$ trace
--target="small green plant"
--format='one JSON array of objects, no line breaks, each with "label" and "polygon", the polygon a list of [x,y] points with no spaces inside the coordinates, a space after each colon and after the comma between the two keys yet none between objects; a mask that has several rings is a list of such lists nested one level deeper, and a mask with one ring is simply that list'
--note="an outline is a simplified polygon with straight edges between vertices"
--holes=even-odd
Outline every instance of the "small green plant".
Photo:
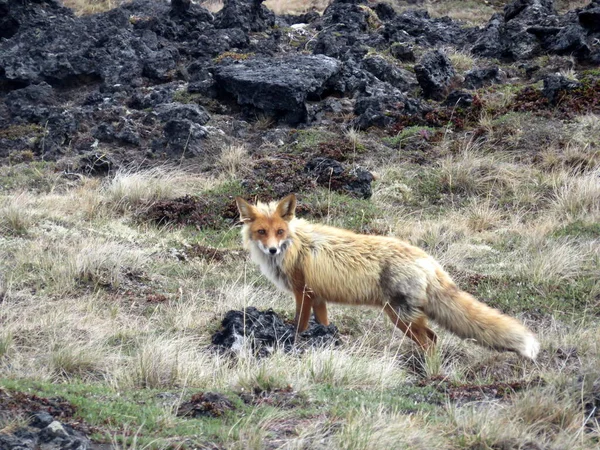
[{"label": "small green plant", "polygon": [[417,126],[409,126],[411,127],[406,127],[395,136],[383,139],[384,143],[392,147],[396,148],[401,149],[404,144],[409,141],[414,140],[420,139],[425,140],[429,140],[436,133],[436,129],[431,127]]},{"label": "small green plant", "polygon": [[37,124],[24,124],[22,125],[13,125],[4,129],[0,129],[0,139],[17,140],[26,137],[39,137],[44,133],[44,128]]},{"label": "small green plant", "polygon": [[175,92],[173,96],[173,101],[185,104],[197,103],[199,98],[201,97],[200,94],[192,93],[188,92],[187,89],[182,89]]}]

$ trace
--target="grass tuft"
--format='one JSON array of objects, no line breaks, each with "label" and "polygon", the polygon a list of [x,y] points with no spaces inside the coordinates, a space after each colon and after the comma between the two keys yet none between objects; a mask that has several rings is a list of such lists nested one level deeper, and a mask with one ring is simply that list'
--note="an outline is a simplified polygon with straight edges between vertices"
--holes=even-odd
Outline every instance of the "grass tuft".
[{"label": "grass tuft", "polygon": [[148,206],[154,202],[180,196],[185,194],[189,185],[190,176],[182,171],[170,168],[159,167],[135,171],[131,170],[120,170],[104,184],[103,191],[107,202],[118,212],[133,210]]}]

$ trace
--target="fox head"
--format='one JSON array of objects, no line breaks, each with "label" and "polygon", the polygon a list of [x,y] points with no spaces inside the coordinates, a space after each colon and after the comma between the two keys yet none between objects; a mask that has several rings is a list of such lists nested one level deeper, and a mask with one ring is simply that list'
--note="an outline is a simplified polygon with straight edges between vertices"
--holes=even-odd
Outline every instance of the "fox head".
[{"label": "fox head", "polygon": [[251,205],[240,197],[236,197],[236,202],[240,215],[240,219],[244,224],[243,232],[245,240],[255,243],[261,251],[268,255],[278,255],[285,249],[289,242],[290,234],[290,223],[295,216],[296,202],[296,198],[294,194],[290,194],[278,202],[272,202],[268,204],[264,204],[259,202],[255,205]]}]

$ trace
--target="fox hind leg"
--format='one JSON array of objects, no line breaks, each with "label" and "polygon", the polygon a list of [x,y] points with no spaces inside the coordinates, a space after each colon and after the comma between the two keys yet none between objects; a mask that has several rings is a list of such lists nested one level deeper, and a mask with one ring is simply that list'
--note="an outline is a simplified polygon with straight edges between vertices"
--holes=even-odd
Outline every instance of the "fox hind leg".
[{"label": "fox hind leg", "polygon": [[427,326],[427,320],[425,316],[421,315],[417,318],[407,322],[408,321],[403,320],[396,310],[388,303],[384,306],[384,310],[395,326],[416,343],[425,351],[427,351],[435,346],[437,339],[436,333]]},{"label": "fox hind leg", "polygon": [[313,308],[315,319],[318,323],[328,327],[329,323],[327,309],[326,302],[316,298],[313,302]]}]

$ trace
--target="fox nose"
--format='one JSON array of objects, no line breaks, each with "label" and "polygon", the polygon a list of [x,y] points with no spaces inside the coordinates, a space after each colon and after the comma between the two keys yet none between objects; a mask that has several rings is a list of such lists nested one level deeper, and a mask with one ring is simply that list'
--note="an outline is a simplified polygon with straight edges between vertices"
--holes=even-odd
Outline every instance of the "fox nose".
[{"label": "fox nose", "polygon": [[271,247],[270,249],[269,247],[269,252],[272,254],[276,254],[277,252],[277,248],[273,247]]}]

